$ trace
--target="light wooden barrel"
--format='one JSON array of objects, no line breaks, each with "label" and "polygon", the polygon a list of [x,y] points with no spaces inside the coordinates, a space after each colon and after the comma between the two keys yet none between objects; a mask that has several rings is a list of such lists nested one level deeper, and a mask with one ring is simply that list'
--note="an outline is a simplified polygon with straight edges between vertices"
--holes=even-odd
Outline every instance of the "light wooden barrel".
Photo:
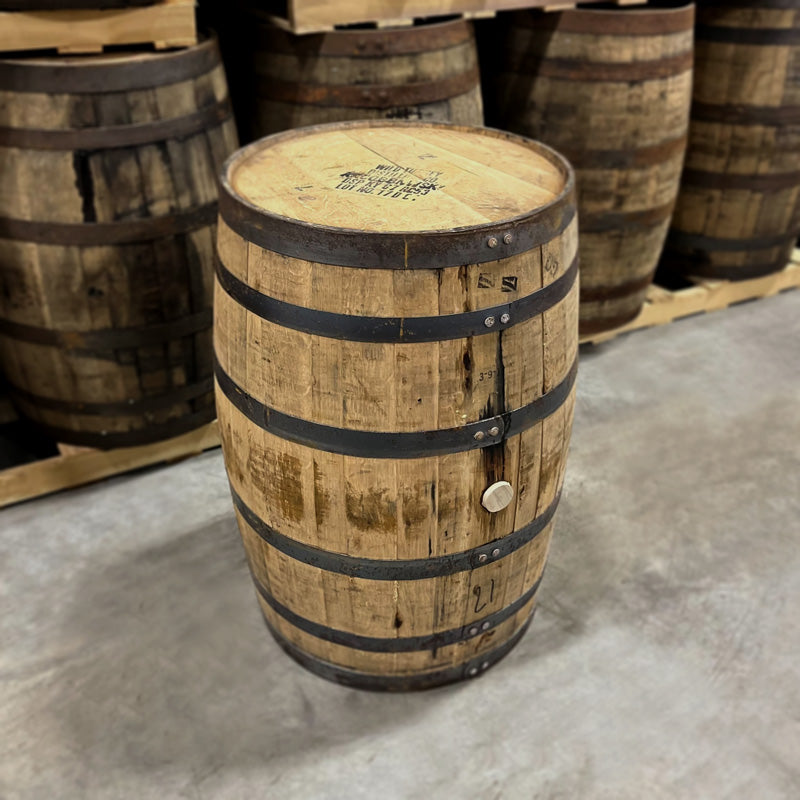
[{"label": "light wooden barrel", "polygon": [[214,39],[196,47],[171,53],[0,61],[0,357],[20,411],[59,441],[92,447],[122,447],[167,438],[194,428],[214,418],[211,335],[213,266],[219,168],[237,145],[224,74]]},{"label": "light wooden barrel", "polygon": [[577,348],[577,234],[572,173],[566,161],[542,145],[498,131],[430,123],[355,122],[291,131],[261,140],[231,157],[223,174],[215,319],[217,400],[225,460],[242,537],[265,619],[280,644],[308,669],[345,684],[378,690],[422,688],[478,675],[509,651],[524,632],[533,612],[561,489],[573,411]]},{"label": "light wooden barrel", "polygon": [[598,9],[588,8],[557,13],[522,12],[511,15],[495,56],[502,65],[495,84],[498,124],[503,128],[542,140],[566,156],[575,166],[579,206],[581,278],[580,329],[585,335],[620,326],[639,314],[662,250],[677,194],[685,151],[691,96],[694,5],[682,3],[662,7]]},{"label": "light wooden barrel", "polygon": [[360,29],[296,36],[253,16],[243,16],[234,29],[228,26],[229,51],[238,86],[245,87],[245,94],[234,95],[241,128],[250,139],[300,126],[360,119],[389,119],[447,121],[467,125],[483,125],[483,116],[473,23],[460,19],[393,29]]},{"label": "light wooden barrel", "polygon": [[800,58],[800,0],[761,0],[748,2],[703,3],[698,10],[696,75],[688,155],[664,264],[665,269],[688,276],[737,280],[750,279],[784,269],[800,230],[800,86],[797,79],[797,65]]}]

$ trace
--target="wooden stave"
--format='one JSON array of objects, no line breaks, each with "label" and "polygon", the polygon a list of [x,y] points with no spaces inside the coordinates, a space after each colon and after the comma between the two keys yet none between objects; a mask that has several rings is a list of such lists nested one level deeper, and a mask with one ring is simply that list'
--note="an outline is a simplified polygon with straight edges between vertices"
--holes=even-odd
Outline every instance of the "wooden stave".
[{"label": "wooden stave", "polygon": [[[743,1],[731,4],[703,4],[699,7],[696,82],[686,166],[676,210],[661,267],[665,273],[711,280],[746,280],[782,271],[790,257],[800,229],[800,146],[796,143],[800,109],[800,98],[794,90],[788,73],[782,86],[780,80],[764,88],[764,100],[736,91],[734,83],[727,83],[728,94],[712,91],[712,85],[720,86],[720,70],[713,70],[706,64],[722,65],[722,75],[735,75],[742,88],[748,85],[747,76],[758,71],[780,75],[776,62],[795,59],[800,51],[800,4],[792,0],[777,0],[768,4]],[[730,160],[746,159],[748,152],[759,157],[758,173],[750,169],[726,169]],[[699,208],[724,208],[726,212],[698,227]],[[711,143],[733,141],[739,144],[726,153]],[[709,164],[715,155],[727,163],[721,170]],[[748,219],[748,207],[762,208],[757,219]],[[741,15],[759,13],[748,28]],[[725,218],[739,222],[726,225]]]},{"label": "wooden stave", "polygon": [[[279,615],[260,597],[263,612],[271,629],[281,644],[310,669],[332,679],[346,678],[351,684],[366,688],[401,689],[418,688],[467,677],[476,659],[479,668],[487,659],[491,660],[496,649],[504,646],[522,630],[535,599],[531,597],[524,607],[511,618],[492,628],[490,637],[483,632],[476,636],[468,636],[469,644],[451,645],[459,655],[446,654],[436,657],[417,652],[406,656],[375,651],[365,652],[357,647],[335,646],[333,655],[327,642],[306,632]],[[280,579],[282,567],[273,567],[273,573],[268,565],[284,557],[259,537],[241,513],[237,512],[240,530],[254,577],[262,583],[270,585],[274,596],[280,604],[289,605],[292,599],[291,586],[323,580],[335,596],[347,596],[349,591],[359,591],[363,597],[367,587],[371,587],[373,601],[361,601],[351,613],[363,613],[368,607],[374,615],[379,606],[382,610],[395,591],[391,580],[379,581],[341,576],[328,571],[323,579],[310,577],[321,573],[318,567],[292,560],[292,581]],[[277,443],[279,438],[261,430],[253,423],[238,419],[225,392],[217,394],[222,439],[232,490],[243,495],[249,505],[261,505],[255,517],[267,519],[286,535],[297,536],[289,517],[279,518],[281,513],[277,506],[269,511],[254,484],[249,487],[241,484],[248,466],[237,460],[237,454],[243,455],[243,449],[235,445],[234,430],[246,431],[243,435],[249,452],[248,463],[256,452],[258,463],[278,463],[281,453],[292,453],[299,458],[304,451],[307,458],[320,453],[302,444]],[[314,617],[320,612],[312,604],[298,610],[302,619],[318,624],[331,623],[326,626],[333,636],[374,636],[376,630],[365,627],[366,623],[348,624],[346,610],[339,619],[327,612],[324,621]],[[517,579],[521,583],[519,594],[530,591],[541,578],[551,526],[527,547],[539,548],[533,558],[531,575],[524,574]],[[227,227],[224,215],[220,227],[220,258],[232,262],[231,239],[246,241],[239,234]],[[571,419],[574,400],[574,390],[552,419],[540,424],[557,425],[563,430]],[[577,331],[577,285],[553,312],[573,314]],[[215,305],[219,323],[221,316],[228,316],[230,300],[218,283]],[[218,357],[226,370],[230,368],[224,353],[228,335],[219,324],[216,329]],[[397,635],[393,615],[382,611],[381,622],[383,629],[382,637],[387,640]],[[554,498],[560,489],[564,465],[563,458],[549,479],[552,484],[548,489]],[[527,570],[529,551],[524,549],[503,559],[506,567],[516,566],[517,573],[521,567],[513,559],[522,559]],[[454,617],[441,619],[439,627],[449,630],[462,627]],[[576,226],[574,220],[563,234],[576,245]],[[314,542],[313,533],[306,532],[300,539],[310,545]],[[262,329],[262,336],[274,341],[268,326]],[[503,449],[515,447],[519,444],[516,437],[511,443],[503,445]],[[438,591],[443,592],[447,578],[440,578]],[[482,457],[473,451],[464,458]],[[491,562],[483,570],[497,568]],[[254,328],[251,321],[246,323],[248,331]],[[325,265],[315,264],[314,269],[324,269]],[[379,466],[386,459],[372,460]],[[433,240],[437,233],[424,234]],[[552,375],[553,382],[563,375]],[[350,461],[361,463],[354,455]],[[497,337],[496,333],[487,333],[488,337]],[[577,353],[577,338],[573,346]],[[561,274],[567,270],[564,264]],[[446,675],[439,674],[449,669]]]},{"label": "wooden stave", "polygon": [[[408,28],[349,31],[345,30],[297,37],[254,17],[244,16],[255,29],[242,57],[239,52],[231,52],[229,62],[239,93],[236,97],[237,115],[245,139],[250,140],[291,128],[360,119],[400,119],[430,121],[449,121],[464,125],[483,125],[482,102],[473,24],[464,20],[453,20]],[[438,53],[442,53],[442,65],[407,67],[411,71],[424,72],[418,79],[397,77],[392,72],[393,65],[418,63]],[[315,57],[320,68],[327,67],[327,75],[301,80],[294,79],[310,66]],[[364,76],[337,84],[335,74],[351,72],[354,65],[360,65]],[[232,42],[240,39],[230,34]]]},{"label": "wooden stave", "polygon": [[[0,224],[5,283],[13,286],[24,272],[25,259],[35,258],[49,274],[82,268],[84,258],[100,259],[102,281],[122,279],[149,252],[168,285],[171,299],[162,303],[158,325],[142,318],[132,327],[74,324],[69,320],[53,323],[31,318],[40,313],[26,301],[15,311],[13,305],[30,287],[21,286],[0,320],[0,347],[19,388],[14,400],[27,416],[59,441],[99,448],[134,446],[175,436],[211,421],[215,415],[211,377],[211,282],[213,238],[216,222],[216,191],[195,190],[194,208],[168,216],[145,216],[120,222],[62,223],[8,219]],[[152,57],[167,73],[182,79],[177,85],[198,93],[187,103],[200,110],[199,118],[191,118],[180,109],[135,110],[131,98],[140,98],[148,92],[135,87],[126,95],[127,113],[151,118],[151,123],[85,127],[92,149],[72,150],[80,136],[76,122],[54,111],[50,118],[62,126],[33,132],[26,147],[10,126],[0,129],[0,154],[35,165],[61,163],[85,153],[82,159],[137,158],[161,147],[173,170],[200,146],[217,165],[204,176],[205,164],[198,164],[190,179],[211,184],[224,157],[236,145],[216,42],[211,37],[194,49]],[[6,85],[29,66],[33,77],[21,85],[43,91],[15,93],[33,103],[57,102],[66,110],[76,103],[95,103],[95,58],[66,58],[63,67],[78,93],[44,94],[59,74],[55,59],[0,62],[0,84]],[[55,363],[54,369],[72,371],[75,376],[98,371],[105,376],[98,395],[82,388],[87,379],[75,377],[67,391],[63,372],[54,392],[41,374],[26,374],[24,363]],[[121,58],[111,58],[110,83],[143,83]],[[138,300],[131,294],[129,312],[136,319]],[[155,82],[167,92],[173,91],[162,75]],[[100,316],[111,314],[115,297]],[[83,64],[90,73],[84,81],[80,74]],[[134,143],[124,141],[134,128]],[[91,287],[94,279],[84,278],[84,287]],[[182,179],[172,177],[175,192]],[[198,206],[204,192],[209,204]],[[27,216],[38,216],[34,207]]]},{"label": "wooden stave", "polygon": [[[693,3],[669,9],[613,10],[587,8],[546,15],[523,11],[511,16],[521,29],[530,28],[531,42],[522,48],[515,38],[521,35],[511,27],[506,39],[506,61],[498,81],[498,119],[501,126],[548,142],[569,158],[576,169],[581,227],[581,334],[595,333],[624,325],[639,314],[662,252],[678,190],[688,134],[688,111],[691,89]],[[559,131],[559,120],[543,118],[533,123],[502,108],[524,108],[522,95],[511,101],[502,97],[503,86],[520,80],[519,64],[526,61],[536,74],[546,109],[551,86],[558,86],[560,95],[573,89],[575,93],[573,107],[594,108],[598,102],[579,85],[616,89],[621,101],[630,93],[627,83],[670,86],[684,98],[657,136],[622,147],[612,139],[618,133],[613,127],[598,136],[594,126],[590,149],[573,139],[583,127],[565,112],[558,115],[570,121],[571,130]],[[649,199],[633,186],[624,202],[631,212],[611,215],[611,221],[602,218],[609,215],[591,210],[604,198],[619,192],[613,180],[615,173],[622,176],[659,176],[657,194]],[[643,44],[660,29],[668,33],[660,38],[664,51],[660,59]],[[626,56],[625,43],[641,39],[639,55],[632,60]],[[563,48],[557,59],[538,55],[537,45],[543,54],[552,46]],[[608,274],[610,267],[620,263],[628,264],[625,273]],[[528,98],[534,97],[535,87],[529,90]],[[576,57],[582,49],[585,58]],[[604,175],[609,185],[601,184]],[[555,38],[563,31],[563,40]]]}]

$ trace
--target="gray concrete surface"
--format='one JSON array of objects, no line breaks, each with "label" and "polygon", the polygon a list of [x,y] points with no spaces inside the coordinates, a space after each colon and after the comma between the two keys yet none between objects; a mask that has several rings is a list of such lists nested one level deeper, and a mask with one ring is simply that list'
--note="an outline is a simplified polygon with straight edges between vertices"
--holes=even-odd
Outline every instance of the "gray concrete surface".
[{"label": "gray concrete surface", "polygon": [[568,479],[538,616],[529,633],[505,661],[476,681],[419,695],[387,696],[344,689],[306,673],[279,651],[262,626],[238,540],[219,452],[0,512],[2,567],[0,652],[0,798],[21,798],[214,798],[252,800],[447,798],[490,800],[509,798],[709,799],[800,798],[800,292],[628,336],[584,355]]}]

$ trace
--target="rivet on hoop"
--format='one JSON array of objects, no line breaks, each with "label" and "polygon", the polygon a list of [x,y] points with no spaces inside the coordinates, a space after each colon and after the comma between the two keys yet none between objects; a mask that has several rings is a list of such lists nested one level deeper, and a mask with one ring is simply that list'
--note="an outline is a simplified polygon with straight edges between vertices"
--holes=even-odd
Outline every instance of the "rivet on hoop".
[{"label": "rivet on hoop", "polygon": [[492,554],[491,555],[496,558],[497,557],[499,556],[501,551],[500,550],[499,548],[495,548],[492,552]]},{"label": "rivet on hoop", "polygon": [[503,242],[507,245],[512,243],[513,241],[513,235],[510,233],[506,233],[503,238]]},{"label": "rivet on hoop", "polygon": [[486,661],[481,664],[481,669],[484,670],[488,669],[490,665],[491,664],[487,661]]},{"label": "rivet on hoop", "polygon": [[473,636],[477,635],[479,632],[479,630],[477,626],[473,626],[473,627],[469,629],[469,634]]},{"label": "rivet on hoop", "polygon": [[479,563],[484,563],[488,560],[488,556],[484,553],[485,554],[480,554],[478,558]]},{"label": "rivet on hoop", "polygon": [[492,328],[495,324],[496,320],[494,316],[489,316],[484,321],[484,325],[488,328]]},{"label": "rivet on hoop", "polygon": [[495,237],[490,237],[487,242],[487,243],[490,248],[494,248],[498,246],[498,239]]},{"label": "rivet on hoop", "polygon": [[477,441],[482,441],[485,437],[485,435],[483,431],[478,431],[474,434],[473,438]]},{"label": "rivet on hoop", "polygon": [[491,624],[487,621],[481,625],[481,630],[484,631],[488,630],[491,626]]},{"label": "rivet on hoop", "polygon": [[503,313],[500,318],[500,322],[503,324],[507,324],[510,320],[511,319],[510,314],[506,313]]},{"label": "rivet on hoop", "polygon": [[500,431],[499,427],[495,426],[491,427],[488,432],[490,436],[495,436],[499,435]]},{"label": "rivet on hoop", "polygon": [[479,670],[478,667],[471,667],[468,671],[467,673],[469,677],[474,677],[478,674]]}]

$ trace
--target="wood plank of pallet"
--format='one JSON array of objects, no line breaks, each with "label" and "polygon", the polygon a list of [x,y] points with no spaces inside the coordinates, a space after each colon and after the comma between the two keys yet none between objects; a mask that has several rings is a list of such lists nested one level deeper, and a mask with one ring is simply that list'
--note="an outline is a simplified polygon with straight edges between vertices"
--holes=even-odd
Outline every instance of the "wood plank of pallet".
[{"label": "wood plank of pallet", "polygon": [[194,455],[218,446],[220,441],[218,424],[216,420],[201,428],[171,439],[143,446],[104,451],[98,450],[84,450],[6,469],[0,473],[0,508],[16,503],[65,489],[72,488],[133,470]]},{"label": "wood plank of pallet", "polygon": [[[543,4],[534,4],[524,7],[540,7],[542,11],[553,12],[567,10],[575,8],[578,2],[585,3],[599,2],[601,0],[564,0],[564,2],[555,2]],[[624,7],[627,6],[642,5],[646,4],[649,0],[616,0],[616,5]]]},{"label": "wood plank of pallet", "polygon": [[800,251],[796,251],[793,260],[782,272],[746,281],[705,281],[695,286],[675,291],[669,291],[658,286],[652,286],[648,292],[646,303],[639,316],[629,324],[611,331],[581,337],[581,343],[599,344],[631,331],[667,324],[679,319],[700,313],[718,311],[740,302],[770,297],[787,290],[800,287]]},{"label": "wood plank of pallet", "polygon": [[[339,0],[332,2],[325,0],[289,0],[290,26],[295,33],[312,33],[330,30],[337,26],[368,23],[382,23],[386,21],[411,20],[418,18],[456,14],[468,17],[483,17],[499,11],[506,11],[523,8],[541,8],[545,10],[561,10],[575,6],[576,2],[600,2],[601,0],[497,0],[439,0],[433,3],[428,0]],[[617,0],[618,5],[644,4],[648,0]]]},{"label": "wood plank of pallet", "polygon": [[163,0],[156,5],[140,7],[104,10],[26,11],[0,12],[0,51],[55,49],[62,53],[86,53],[101,52],[104,47],[112,45],[153,44],[158,48],[191,46],[197,42],[194,0]]}]

